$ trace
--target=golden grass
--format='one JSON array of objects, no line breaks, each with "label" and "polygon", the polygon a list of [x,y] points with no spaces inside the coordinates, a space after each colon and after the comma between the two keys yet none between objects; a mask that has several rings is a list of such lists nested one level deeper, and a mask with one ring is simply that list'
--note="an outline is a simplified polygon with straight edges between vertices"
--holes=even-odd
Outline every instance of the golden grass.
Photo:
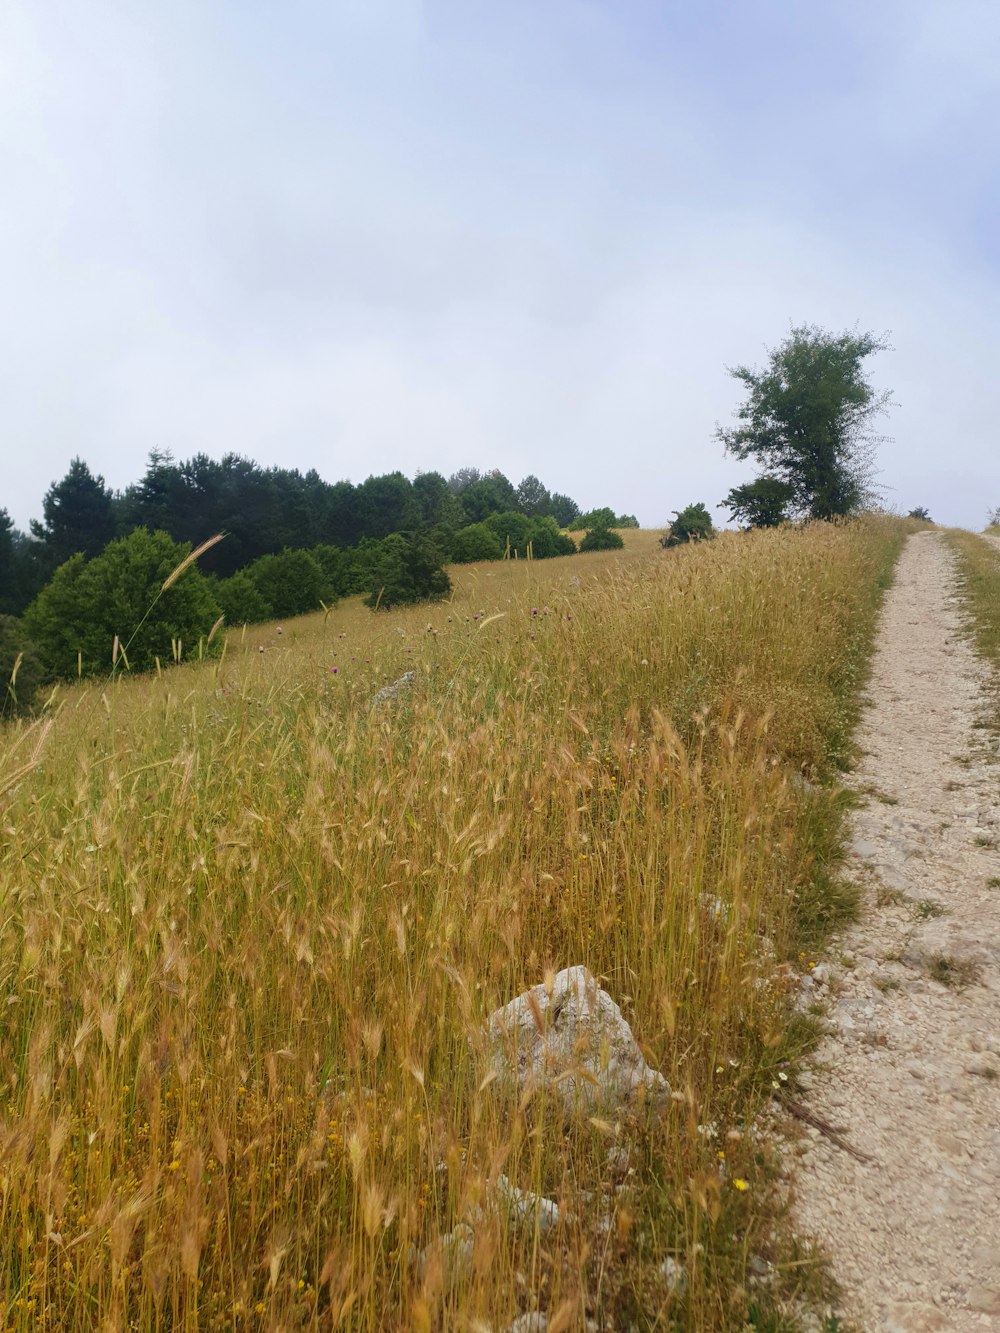
[{"label": "golden grass", "polygon": [[[876,606],[904,527],[877,521],[751,535],[663,553],[653,532],[628,534],[624,552],[461,568],[451,603],[375,615],[354,603],[283,625],[229,633],[223,660],[62,692],[47,727],[11,727],[0,740],[0,1322],[21,1328],[497,1328],[536,1304],[571,1329],[588,1313],[615,1326],[741,1328],[748,1313],[747,1258],[787,1259],[787,1238],[775,1226],[772,1154],[751,1123],[797,1040],[782,967],[826,910],[826,863],[835,857],[836,796],[794,788],[789,772],[825,773],[847,743]],[[604,980],[677,1095],[664,1119],[564,1124],[544,1098],[524,1103],[489,1075],[482,1033],[487,1014],[554,968],[581,962]],[[488,1200],[499,1172],[566,1205],[555,1233],[509,1232],[491,1212],[478,1224],[472,1267],[458,1274],[433,1261],[420,1272],[408,1257]],[[608,1196],[608,1138],[631,1144],[632,1172],[619,1196]],[[795,1259],[756,1303],[791,1301],[805,1270]],[[373,692],[408,669],[417,675],[413,692],[373,708]],[[684,1263],[688,1283],[673,1293],[658,1272],[667,1255]]]}]

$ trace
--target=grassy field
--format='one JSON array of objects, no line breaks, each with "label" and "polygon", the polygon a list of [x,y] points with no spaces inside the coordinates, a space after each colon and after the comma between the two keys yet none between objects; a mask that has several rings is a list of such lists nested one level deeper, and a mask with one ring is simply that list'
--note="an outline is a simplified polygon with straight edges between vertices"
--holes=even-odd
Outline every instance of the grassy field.
[{"label": "grassy field", "polygon": [[[792,1329],[791,1310],[816,1277],[781,1218],[775,1154],[753,1123],[811,1035],[789,1001],[790,973],[809,966],[828,926],[851,902],[833,883],[842,800],[827,782],[846,759],[877,606],[907,525],[874,521],[721,538],[665,554],[652,533],[630,533],[624,552],[458,569],[451,603],[375,615],[353,602],[299,621],[230,634],[224,659],[141,679],[63,689],[44,719],[0,733],[0,1318],[9,1329],[500,1329],[525,1309],[549,1311],[551,1332],[584,1327]],[[490,1012],[554,969],[584,962],[612,993],[675,1094],[664,1116],[564,1122],[550,1099],[524,1101],[490,1076],[482,1029]],[[564,1205],[555,1230],[513,1229],[488,1205],[499,1173]],[[478,1219],[471,1267],[411,1263],[411,1255],[471,1216]],[[609,1197],[608,1146],[627,1145],[631,1166],[621,1191]],[[390,703],[372,705],[375,691],[410,670],[415,684]],[[667,1257],[684,1267],[680,1285],[662,1276]]]}]

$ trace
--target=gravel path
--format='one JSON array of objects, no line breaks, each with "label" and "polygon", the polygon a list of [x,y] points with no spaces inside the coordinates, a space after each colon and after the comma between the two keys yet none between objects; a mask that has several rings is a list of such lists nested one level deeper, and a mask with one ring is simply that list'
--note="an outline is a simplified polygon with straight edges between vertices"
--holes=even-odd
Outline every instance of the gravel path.
[{"label": "gravel path", "polygon": [[910,537],[885,605],[865,718],[858,738],[865,755],[854,777],[868,804],[854,814],[849,872],[865,887],[863,922],[846,933],[808,990],[830,1000],[832,1027],[808,1076],[807,1108],[843,1129],[852,1144],[877,1159],[871,1165],[858,1162],[811,1129],[801,1141],[794,1206],[799,1228],[819,1238],[846,1293],[846,1312],[863,1330],[893,1333],[944,1330],[965,1333],[1000,1329],[1000,878],[1000,819],[996,741],[974,723],[985,715],[984,669],[963,633],[952,555],[940,535],[925,533]]}]

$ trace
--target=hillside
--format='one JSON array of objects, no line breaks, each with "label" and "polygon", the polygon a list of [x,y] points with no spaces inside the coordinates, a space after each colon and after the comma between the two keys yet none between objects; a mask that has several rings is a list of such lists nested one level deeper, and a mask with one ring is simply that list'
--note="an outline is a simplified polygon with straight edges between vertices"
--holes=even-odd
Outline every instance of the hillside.
[{"label": "hillside", "polygon": [[[230,634],[222,660],[63,690],[45,719],[3,734],[0,969],[7,1006],[0,1034],[0,1302],[11,1327],[505,1327],[522,1314],[547,1311],[551,1328],[661,1326],[713,1329],[771,1326],[818,1298],[823,1279],[783,1220],[774,1144],[756,1130],[762,1108],[784,1089],[816,1025],[794,1005],[790,983],[852,903],[834,881],[843,801],[831,780],[847,757],[877,609],[907,525],[873,520],[740,535],[664,553],[652,533],[630,533],[624,551],[461,568],[451,602],[375,615],[352,600],[325,614]],[[673,1092],[574,1116],[543,1086],[523,1092],[499,1073],[485,1034],[493,1011],[570,965],[585,965],[620,1006],[649,1065]]]}]

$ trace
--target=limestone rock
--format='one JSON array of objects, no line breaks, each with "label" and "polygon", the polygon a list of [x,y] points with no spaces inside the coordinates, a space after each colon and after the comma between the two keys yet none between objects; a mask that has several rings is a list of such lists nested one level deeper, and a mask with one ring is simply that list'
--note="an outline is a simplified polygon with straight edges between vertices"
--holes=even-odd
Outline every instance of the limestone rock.
[{"label": "limestone rock", "polygon": [[378,705],[397,698],[401,691],[412,688],[415,677],[415,673],[411,670],[404,673],[400,678],[376,692],[372,701],[373,705]]},{"label": "limestone rock", "polygon": [[518,1087],[550,1087],[569,1111],[587,1112],[650,1098],[659,1105],[671,1095],[667,1079],[647,1065],[629,1026],[616,1003],[585,967],[579,965],[557,972],[550,986],[537,985],[494,1012],[489,1021],[489,1036],[496,1073],[516,1078]]}]

